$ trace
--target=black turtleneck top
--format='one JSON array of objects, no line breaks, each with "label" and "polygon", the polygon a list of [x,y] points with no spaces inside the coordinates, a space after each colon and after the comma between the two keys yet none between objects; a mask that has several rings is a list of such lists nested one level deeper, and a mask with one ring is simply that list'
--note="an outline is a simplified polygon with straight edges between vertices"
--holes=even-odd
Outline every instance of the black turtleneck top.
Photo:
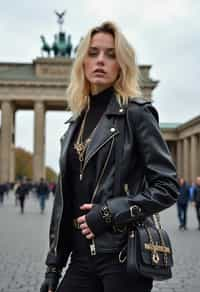
[{"label": "black turtleneck top", "polygon": [[[87,166],[84,172],[83,178],[84,179],[80,180],[80,164],[76,150],[74,148],[74,144],[77,140],[78,135],[80,130],[81,124],[84,115],[83,113],[80,123],[77,127],[72,138],[70,143],[69,148],[67,159],[67,171],[69,180],[70,192],[70,199],[72,204],[73,212],[73,218],[76,218],[86,213],[80,210],[80,206],[85,203],[90,203],[92,194],[94,190],[95,186],[94,177],[87,175]],[[87,115],[84,129],[83,134],[83,141],[88,138],[97,125],[97,124],[105,111],[114,91],[112,87],[111,87],[95,95],[90,95],[90,108]],[[79,249],[85,245],[87,246],[85,237],[81,236],[80,231],[78,236],[76,232],[75,247],[78,241]],[[91,171],[95,172],[95,168]]]}]

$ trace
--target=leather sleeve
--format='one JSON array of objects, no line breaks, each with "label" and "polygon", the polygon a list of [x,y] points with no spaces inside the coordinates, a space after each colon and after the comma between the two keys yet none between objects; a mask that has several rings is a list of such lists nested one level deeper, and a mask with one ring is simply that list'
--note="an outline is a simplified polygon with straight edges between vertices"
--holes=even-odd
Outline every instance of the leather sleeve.
[{"label": "leather sleeve", "polygon": [[144,163],[145,178],[147,182],[147,186],[142,192],[135,194],[130,194],[130,196],[111,199],[106,202],[112,214],[113,222],[116,224],[123,224],[131,221],[130,207],[136,205],[140,207],[144,216],[149,216],[164,209],[169,207],[176,202],[178,195],[178,186],[175,168],[167,146],[161,135],[158,122],[158,115],[156,109],[150,104],[143,105],[131,105],[127,113],[129,122],[132,128],[133,135],[136,142],[141,159],[141,163]]},{"label": "leather sleeve", "polygon": [[56,235],[58,227],[58,221],[59,221],[58,217],[61,212],[62,212],[61,207],[62,203],[61,202],[60,177],[59,175],[58,180],[56,187],[55,195],[52,212],[50,225],[49,234],[49,250],[46,259],[45,264],[48,266],[54,266],[60,269],[61,269],[66,265],[69,255],[70,252],[68,252],[66,246],[58,246],[57,250],[55,252],[56,240],[57,242]]},{"label": "leather sleeve", "polygon": [[94,207],[87,213],[86,218],[87,223],[92,232],[97,236],[101,234],[106,231],[111,224],[106,224],[102,217],[101,210],[103,206],[99,205],[94,205]]}]

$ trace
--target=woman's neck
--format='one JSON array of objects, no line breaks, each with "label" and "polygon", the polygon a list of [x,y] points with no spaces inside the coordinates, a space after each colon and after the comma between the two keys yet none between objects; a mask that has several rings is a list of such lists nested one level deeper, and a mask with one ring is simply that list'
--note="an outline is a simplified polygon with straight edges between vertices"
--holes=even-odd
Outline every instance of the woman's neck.
[{"label": "woman's neck", "polygon": [[107,85],[98,85],[94,84],[96,85],[91,85],[90,91],[91,95],[96,95],[110,87],[111,87],[111,84]]}]

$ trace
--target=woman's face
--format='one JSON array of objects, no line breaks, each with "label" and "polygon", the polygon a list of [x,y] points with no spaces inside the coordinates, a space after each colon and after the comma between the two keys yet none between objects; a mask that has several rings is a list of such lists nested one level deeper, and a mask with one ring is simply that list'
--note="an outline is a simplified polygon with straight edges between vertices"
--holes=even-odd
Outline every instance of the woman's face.
[{"label": "woman's face", "polygon": [[119,65],[116,59],[114,41],[114,39],[112,35],[108,33],[99,32],[94,35],[91,40],[87,55],[84,62],[84,70],[86,78],[89,82],[91,86],[91,89],[96,89],[97,92],[113,85],[118,76],[120,69]]}]

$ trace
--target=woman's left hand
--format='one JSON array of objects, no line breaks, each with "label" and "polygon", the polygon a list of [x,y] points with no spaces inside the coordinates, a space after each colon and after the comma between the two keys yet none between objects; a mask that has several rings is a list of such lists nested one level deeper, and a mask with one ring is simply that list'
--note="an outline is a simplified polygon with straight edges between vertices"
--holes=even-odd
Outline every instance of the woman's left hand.
[{"label": "woman's left hand", "polygon": [[[79,217],[78,216],[77,221],[80,225],[81,231],[84,236],[88,239],[93,239],[95,236],[87,224],[86,220],[86,216],[84,215]],[[82,210],[86,210],[88,211],[92,209],[93,205],[94,204],[84,204],[79,208]]]}]

